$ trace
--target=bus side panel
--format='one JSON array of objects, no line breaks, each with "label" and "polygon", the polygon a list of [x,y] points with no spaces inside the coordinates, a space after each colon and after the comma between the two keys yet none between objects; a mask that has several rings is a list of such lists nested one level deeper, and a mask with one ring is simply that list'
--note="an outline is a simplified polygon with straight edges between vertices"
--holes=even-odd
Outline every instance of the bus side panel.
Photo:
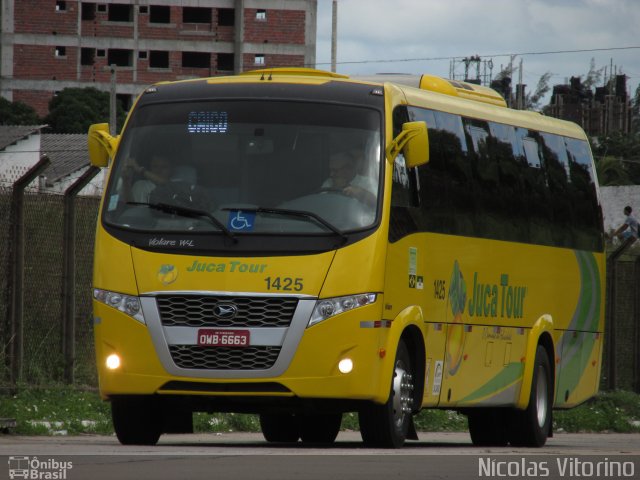
[{"label": "bus side panel", "polygon": [[[555,350],[557,375],[564,375],[559,385],[567,384],[573,402],[582,401],[597,392],[597,377],[600,366],[598,342],[593,339],[602,333],[602,282],[599,254],[517,243],[424,233],[408,236],[390,245],[388,253],[385,312],[385,318],[393,318],[395,312],[412,304],[422,308],[426,327],[426,386],[423,399],[424,406],[457,407],[480,406],[515,406],[530,387],[530,369],[525,368],[535,358],[535,348],[529,348],[532,341],[536,346],[541,332],[531,327],[542,317],[550,319],[549,333],[571,330],[565,340],[559,341],[556,334]],[[562,342],[568,342],[574,331],[578,332],[574,351],[562,350]]]},{"label": "bus side panel", "polygon": [[423,406],[436,406],[439,400],[443,371],[444,348],[446,336],[445,320],[446,314],[446,303],[434,298],[441,295],[440,291],[436,291],[433,284],[427,283],[426,278],[434,278],[429,273],[437,268],[427,253],[429,251],[428,236],[424,234],[416,234],[402,239],[388,246],[386,263],[384,319],[394,320],[407,308],[415,305],[422,313],[422,325],[417,325],[422,331],[425,342],[426,355],[424,368],[425,376],[425,385],[423,395]]},{"label": "bus side panel", "polygon": [[478,325],[448,324],[447,329],[447,351],[445,355],[443,389],[439,406],[455,406],[459,407],[476,406],[480,407],[497,406],[511,406],[515,404],[520,392],[524,368],[522,353],[526,350],[529,330],[522,328]]},{"label": "bus side panel", "polygon": [[590,332],[566,331],[561,337],[561,363],[565,364],[557,374],[555,407],[568,408],[573,407],[585,401],[598,391],[601,365],[602,334]]},{"label": "bus side panel", "polygon": [[576,280],[580,287],[580,292],[569,323],[560,333],[560,338],[556,343],[557,353],[557,365],[555,406],[565,408],[571,407],[583,402],[598,391],[602,354],[602,343],[604,327],[604,300],[605,266],[602,256],[586,252],[575,251],[575,257],[579,267],[580,275]]}]

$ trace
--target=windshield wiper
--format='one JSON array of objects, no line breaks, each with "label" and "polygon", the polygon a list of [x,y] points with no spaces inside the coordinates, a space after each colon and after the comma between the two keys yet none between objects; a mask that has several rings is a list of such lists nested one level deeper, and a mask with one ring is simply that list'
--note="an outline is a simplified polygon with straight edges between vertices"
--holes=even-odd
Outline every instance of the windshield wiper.
[{"label": "windshield wiper", "polygon": [[348,241],[348,237],[339,229],[320,216],[312,212],[306,211],[288,209],[260,207],[254,208],[231,208],[223,208],[222,210],[247,212],[254,213],[269,213],[304,218],[308,220],[312,220],[320,224],[335,234],[340,237],[343,246]]},{"label": "windshield wiper", "polygon": [[190,218],[198,218],[203,217],[208,219],[213,225],[217,227],[229,238],[235,243],[239,242],[234,234],[220,221],[208,212],[201,210],[175,205],[163,203],[128,202],[127,205],[133,205],[144,206],[167,213],[169,213]]}]

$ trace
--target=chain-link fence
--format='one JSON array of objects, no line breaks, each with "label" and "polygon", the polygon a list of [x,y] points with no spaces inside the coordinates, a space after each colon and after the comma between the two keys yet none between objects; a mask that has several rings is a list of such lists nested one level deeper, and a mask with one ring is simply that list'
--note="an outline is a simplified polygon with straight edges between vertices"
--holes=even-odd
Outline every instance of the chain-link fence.
[{"label": "chain-link fence", "polygon": [[12,222],[11,195],[12,189],[0,186],[0,357],[2,360],[0,363],[0,384],[6,383],[10,377],[8,357],[11,334],[10,325],[8,321],[8,307],[10,299],[11,269],[10,270]]},{"label": "chain-link fence", "polygon": [[[4,360],[0,372],[0,385],[5,385],[16,379],[12,372],[15,362],[19,362],[21,382],[39,385],[57,383],[65,380],[65,367],[73,366],[74,383],[92,385],[97,383],[95,368],[91,318],[91,288],[93,249],[97,211],[99,202],[97,198],[79,197],[71,199],[75,204],[75,252],[72,260],[75,266],[75,289],[73,293],[75,333],[74,337],[75,357],[63,354],[63,319],[64,225],[64,199],[63,195],[39,194],[25,194],[23,205],[23,292],[22,317],[16,319],[12,312],[13,272],[15,268],[15,222],[11,190],[4,189],[0,191],[0,268],[3,274],[0,278],[0,351]],[[16,322],[21,322],[22,358],[12,358],[12,344],[16,339]]]}]

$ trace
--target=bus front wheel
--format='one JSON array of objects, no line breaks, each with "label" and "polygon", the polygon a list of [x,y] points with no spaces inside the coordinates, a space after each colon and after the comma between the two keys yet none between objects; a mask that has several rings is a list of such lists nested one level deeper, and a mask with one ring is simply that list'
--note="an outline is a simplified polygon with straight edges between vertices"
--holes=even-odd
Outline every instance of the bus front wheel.
[{"label": "bus front wheel", "polygon": [[112,417],[114,429],[117,437],[121,444],[126,445],[156,445],[161,434],[163,425],[161,411],[158,404],[152,400],[144,397],[134,398],[125,398],[113,399],[111,403]]},{"label": "bus front wheel", "polygon": [[382,405],[370,404],[359,411],[359,420],[361,435],[365,444],[377,447],[390,448],[398,448],[403,445],[408,435],[411,424],[414,399],[414,371],[410,356],[405,342],[401,340],[398,345],[389,397],[386,403]]},{"label": "bus front wheel", "polygon": [[269,442],[288,443],[294,443],[298,441],[300,434],[299,422],[296,416],[292,414],[260,414],[259,418],[262,432],[265,440]]},{"label": "bus front wheel", "polygon": [[303,442],[308,443],[333,443],[338,435],[341,425],[342,413],[336,414],[322,414],[302,415],[299,417],[300,427],[300,435]]},{"label": "bus front wheel", "polygon": [[539,345],[536,352],[532,383],[529,402],[527,409],[523,411],[514,411],[513,420],[511,424],[510,442],[512,446],[541,447],[545,444],[551,427],[552,389],[551,364],[545,348]]}]

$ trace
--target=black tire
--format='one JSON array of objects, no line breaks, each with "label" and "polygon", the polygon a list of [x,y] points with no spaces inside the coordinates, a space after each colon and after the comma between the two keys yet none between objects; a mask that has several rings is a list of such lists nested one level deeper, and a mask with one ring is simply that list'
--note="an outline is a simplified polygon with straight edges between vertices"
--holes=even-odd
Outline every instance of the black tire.
[{"label": "black tire", "polygon": [[495,408],[473,410],[468,413],[468,423],[471,440],[475,446],[506,446],[509,440],[508,433],[509,415],[510,411],[506,409]]},{"label": "black tire", "polygon": [[342,413],[330,414],[304,415],[299,417],[300,435],[303,442],[308,443],[333,443],[338,435],[340,429],[342,418]]},{"label": "black tire", "polygon": [[401,448],[408,435],[411,424],[414,404],[414,386],[413,381],[414,369],[405,343],[401,340],[398,347],[394,365],[394,372],[391,384],[389,397],[385,405],[370,404],[359,412],[359,422],[362,439],[366,445],[384,448]]},{"label": "black tire", "polygon": [[300,436],[300,430],[298,418],[292,414],[260,414],[260,423],[262,432],[265,440],[269,442],[288,443],[293,443],[297,442]]},{"label": "black tire", "polygon": [[545,347],[538,346],[536,354],[529,404],[526,410],[522,411],[517,410],[513,411],[513,419],[510,430],[510,442],[513,446],[536,447],[541,447],[545,444],[551,428],[551,416],[553,390],[551,366]]},{"label": "black tire", "polygon": [[133,398],[113,399],[111,403],[112,417],[114,429],[117,437],[121,444],[126,445],[156,445],[162,432],[163,424],[162,412],[159,403],[148,397]]}]

